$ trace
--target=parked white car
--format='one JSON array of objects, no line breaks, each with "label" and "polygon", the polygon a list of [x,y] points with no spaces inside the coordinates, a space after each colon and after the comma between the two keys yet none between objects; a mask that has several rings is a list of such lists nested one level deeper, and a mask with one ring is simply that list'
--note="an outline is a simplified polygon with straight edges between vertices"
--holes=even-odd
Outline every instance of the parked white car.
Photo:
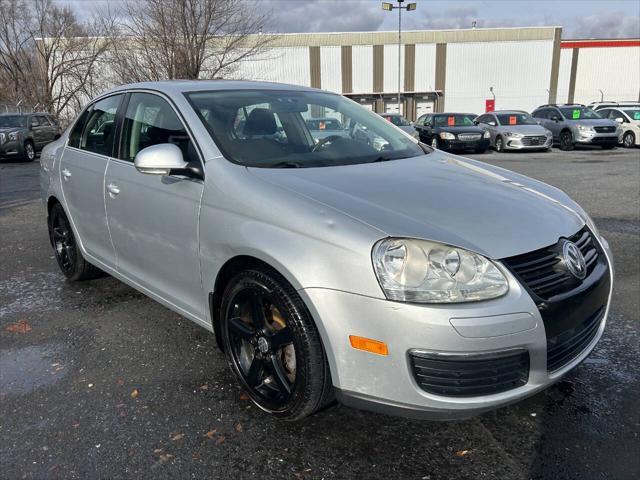
[{"label": "parked white car", "polygon": [[640,145],[640,106],[619,106],[615,107],[601,107],[596,110],[602,117],[611,119],[619,123],[621,128],[619,139],[619,143],[628,148]]}]

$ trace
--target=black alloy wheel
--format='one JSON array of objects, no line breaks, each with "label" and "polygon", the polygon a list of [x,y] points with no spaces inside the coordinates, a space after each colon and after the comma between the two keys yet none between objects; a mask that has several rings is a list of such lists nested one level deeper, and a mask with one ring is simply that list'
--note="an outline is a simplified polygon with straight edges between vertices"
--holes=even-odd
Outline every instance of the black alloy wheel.
[{"label": "black alloy wheel", "polygon": [[574,146],[573,137],[570,131],[563,131],[560,135],[560,149],[565,151],[569,151],[574,149]]},{"label": "black alloy wheel", "polygon": [[65,276],[70,280],[75,281],[87,280],[96,278],[106,275],[103,271],[86,261],[83,256],[78,246],[68,218],[62,206],[57,202],[52,208],[49,214],[48,225],[51,244],[54,250],[54,254],[60,269]]},{"label": "black alloy wheel", "polygon": [[256,405],[264,411],[288,420],[297,420],[313,413],[331,401],[333,394],[328,366],[317,329],[296,291],[276,272],[265,270],[247,270],[234,277],[224,291],[220,313],[222,342],[231,368],[245,390]]}]

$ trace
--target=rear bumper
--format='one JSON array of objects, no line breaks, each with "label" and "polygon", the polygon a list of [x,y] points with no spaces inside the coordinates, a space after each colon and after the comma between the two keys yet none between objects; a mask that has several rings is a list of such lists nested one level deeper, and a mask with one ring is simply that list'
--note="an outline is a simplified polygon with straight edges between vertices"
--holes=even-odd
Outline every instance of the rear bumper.
[{"label": "rear bumper", "polygon": [[[533,299],[505,267],[504,271],[511,288],[505,297],[485,302],[447,306],[406,304],[319,288],[304,289],[299,292],[316,320],[325,347],[338,400],[348,406],[382,413],[422,419],[445,420],[465,418],[517,402],[543,390],[559,380],[588,356],[601,338],[606,324],[611,292],[607,291],[605,308],[593,335],[577,355],[557,369],[549,372],[547,362],[548,341],[544,322]],[[452,357],[459,356],[461,360],[473,362],[480,356],[504,356],[513,351],[526,352],[528,360],[525,381],[506,390],[495,393],[463,395],[435,393],[425,386],[424,370],[416,370],[415,355]],[[389,353],[385,357],[351,348],[348,335],[356,335],[386,342]]]}]

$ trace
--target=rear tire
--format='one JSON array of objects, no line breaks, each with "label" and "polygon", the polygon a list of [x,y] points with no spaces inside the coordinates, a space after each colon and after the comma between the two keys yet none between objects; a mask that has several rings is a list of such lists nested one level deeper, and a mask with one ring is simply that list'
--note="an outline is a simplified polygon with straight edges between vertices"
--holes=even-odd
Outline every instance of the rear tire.
[{"label": "rear tire", "polygon": [[566,130],[560,133],[560,149],[564,151],[570,151],[574,149],[575,147],[572,134],[570,131]]},{"label": "rear tire", "polygon": [[629,148],[633,148],[635,145],[636,140],[635,135],[633,132],[629,131],[624,134],[623,139],[623,143],[624,147]]},{"label": "rear tire", "polygon": [[267,268],[256,268],[243,271],[230,280],[223,294],[219,318],[222,341],[230,368],[247,394],[259,408],[279,418],[291,421],[299,420],[314,413],[333,401],[333,390],[329,368],[319,333],[304,303],[293,287],[278,273]]},{"label": "rear tire", "polygon": [[54,249],[54,253],[60,269],[67,279],[74,281],[79,281],[97,278],[105,275],[105,273],[85,260],[78,246],[69,221],[61,205],[58,202],[51,210],[48,220],[49,232],[51,244]]}]

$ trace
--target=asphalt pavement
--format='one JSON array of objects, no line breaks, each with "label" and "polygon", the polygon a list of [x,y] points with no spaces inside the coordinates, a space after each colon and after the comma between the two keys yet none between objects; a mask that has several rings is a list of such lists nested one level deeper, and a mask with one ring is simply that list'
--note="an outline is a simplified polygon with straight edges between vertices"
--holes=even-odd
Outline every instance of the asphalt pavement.
[{"label": "asphalt pavement", "polygon": [[298,423],[286,423],[266,416],[241,393],[210,333],[110,277],[72,285],[59,273],[46,234],[45,213],[38,191],[39,163],[0,163],[0,478],[75,479],[161,478],[414,479],[637,479],[640,475],[640,260],[640,149],[553,151],[548,153],[472,155],[478,159],[523,173],[560,187],[585,207],[613,248],[617,274],[612,309],[604,337],[588,359],[555,386],[518,404],[465,421],[451,422],[414,421],[359,411],[336,405]]}]

